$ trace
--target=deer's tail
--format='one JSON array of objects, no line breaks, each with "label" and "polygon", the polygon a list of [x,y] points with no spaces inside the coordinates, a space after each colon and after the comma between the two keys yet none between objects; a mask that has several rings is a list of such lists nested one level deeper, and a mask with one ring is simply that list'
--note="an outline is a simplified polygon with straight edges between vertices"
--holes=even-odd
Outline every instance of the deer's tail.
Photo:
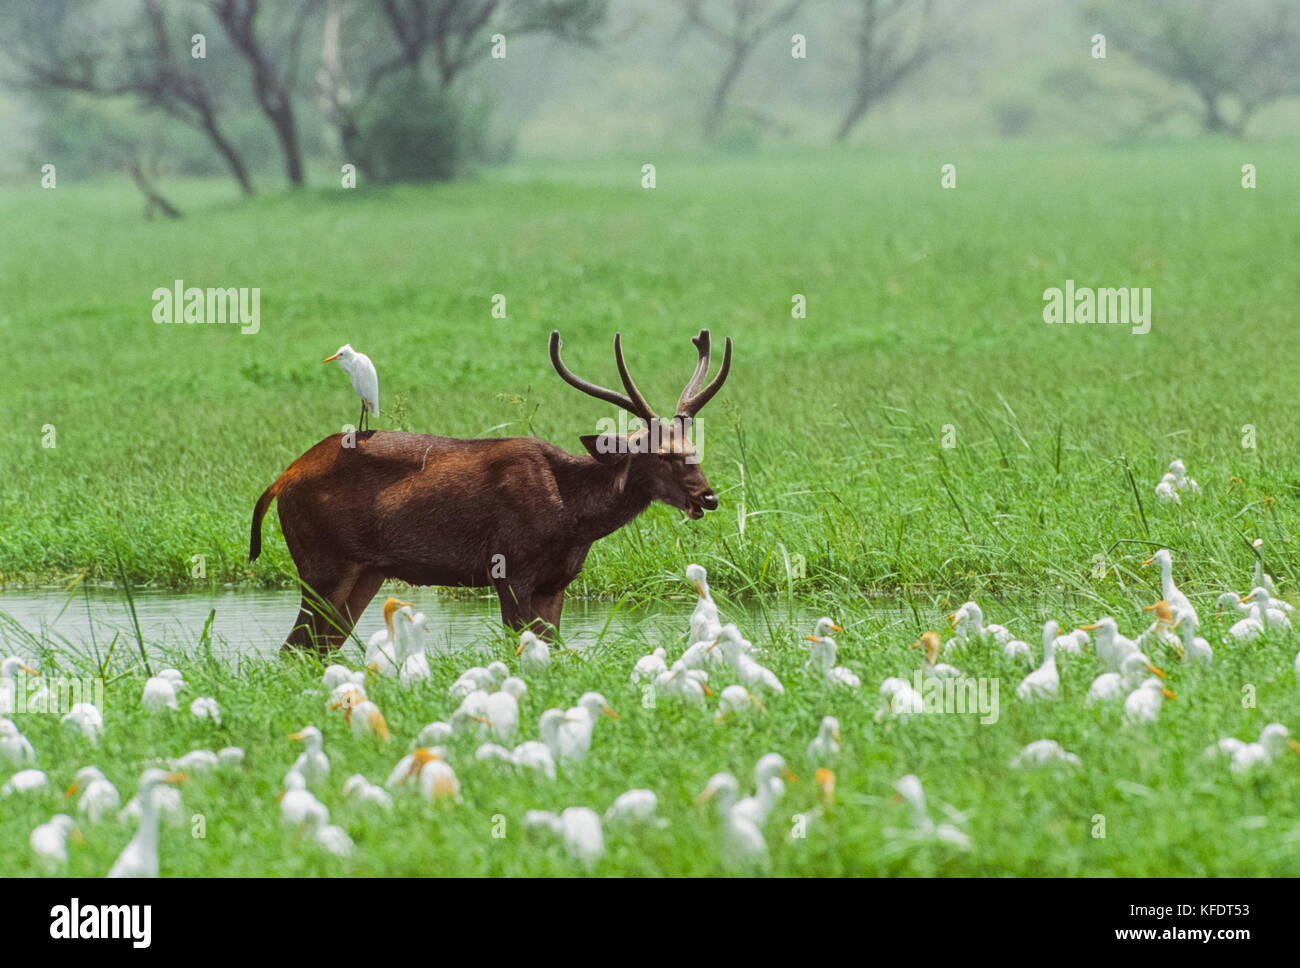
[{"label": "deer's tail", "polygon": [[251,526],[249,561],[254,561],[259,557],[261,550],[261,523],[270,504],[278,495],[281,489],[284,476],[282,475],[262,493],[255,506]]}]

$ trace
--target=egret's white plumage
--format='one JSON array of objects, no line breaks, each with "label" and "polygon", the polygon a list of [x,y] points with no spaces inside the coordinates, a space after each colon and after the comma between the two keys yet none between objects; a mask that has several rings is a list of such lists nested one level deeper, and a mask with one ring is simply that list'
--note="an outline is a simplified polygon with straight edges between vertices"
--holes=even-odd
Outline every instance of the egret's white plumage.
[{"label": "egret's white plumage", "polygon": [[932,631],[925,631],[918,642],[912,644],[911,648],[923,650],[923,656],[922,673],[925,678],[962,678],[963,674],[953,666],[937,662],[940,650],[940,640],[937,634]]},{"label": "egret's white plumage", "polygon": [[379,785],[371,783],[363,774],[354,774],[345,781],[342,790],[342,795],[344,799],[356,804],[364,806],[377,806],[384,810],[391,810],[393,803],[391,795]]},{"label": "egret's white plumage", "polygon": [[29,843],[41,866],[48,872],[56,871],[68,863],[67,839],[76,829],[75,823],[69,815],[57,814],[51,820],[36,827],[30,836]]},{"label": "egret's white plumage", "polygon": [[140,818],[137,832],[111,868],[108,877],[113,878],[136,877],[158,877],[160,864],[158,848],[159,807],[155,794],[160,785],[182,782],[186,776],[181,773],[171,773],[155,768],[149,768],[141,775],[136,800],[140,805]]},{"label": "egret's white plumage", "polygon": [[322,362],[338,361],[340,367],[349,377],[352,387],[361,399],[363,404],[361,417],[358,422],[358,427],[368,426],[367,416],[372,414],[376,417],[380,415],[378,378],[376,369],[368,356],[353,349],[350,344],[345,344],[333,355],[325,358]]},{"label": "egret's white plumage", "polygon": [[687,580],[692,583],[697,593],[697,602],[693,610],[690,622],[690,641],[695,642],[715,639],[721,626],[718,609],[712,598],[708,584],[706,571],[702,566],[692,563],[687,566],[686,573]]},{"label": "egret's white plumage", "polygon": [[819,668],[828,683],[852,689],[860,688],[861,679],[851,670],[846,667],[836,665],[838,647],[836,641],[826,633],[830,631],[842,632],[842,629],[826,616],[817,621],[814,634],[806,637],[812,644],[810,662]]},{"label": "egret's white plumage", "polygon": [[652,682],[659,676],[667,671],[666,650],[661,647],[657,647],[649,654],[638,659],[630,676],[630,680],[633,685],[638,685],[644,682]]},{"label": "egret's white plumage", "polygon": [[519,646],[515,653],[519,660],[521,673],[526,676],[534,676],[542,674],[548,670],[551,660],[551,656],[549,646],[528,629],[521,633]]},{"label": "egret's white plumage", "polygon": [[14,722],[6,718],[0,718],[0,761],[5,761],[14,765],[30,764],[36,762],[36,754],[33,745],[19,730]]},{"label": "egret's white plumage", "polygon": [[840,730],[838,719],[832,716],[824,716],[821,722],[818,734],[811,742],[808,749],[809,758],[815,760],[824,760],[833,759],[839,755],[841,744]]},{"label": "egret's white plumage", "polygon": [[1017,687],[1016,694],[1019,699],[1026,701],[1053,699],[1058,696],[1060,681],[1055,659],[1055,644],[1059,631],[1059,624],[1054,620],[1050,620],[1045,624],[1043,633],[1044,659],[1039,667],[1027,675]]},{"label": "egret's white plumage", "polygon": [[1123,722],[1127,725],[1153,722],[1158,719],[1164,699],[1175,699],[1176,695],[1165,687],[1161,678],[1152,677],[1145,680],[1125,698]]},{"label": "egret's white plumage", "polygon": [[879,691],[884,700],[875,716],[877,722],[888,716],[904,716],[924,712],[924,702],[920,693],[903,678],[891,676],[882,681]]},{"label": "egret's white plumage", "polygon": [[585,807],[568,807],[558,816],[547,811],[531,810],[526,813],[523,823],[526,830],[544,829],[562,838],[567,852],[570,858],[590,869],[604,854],[603,830],[600,816],[592,809]]},{"label": "egret's white plumage", "polygon": [[17,676],[20,672],[30,676],[39,676],[38,672],[18,656],[9,656],[0,662],[0,715],[6,715],[15,712],[18,706],[18,696],[20,687],[17,680]]},{"label": "egret's white plumage", "polygon": [[323,752],[323,738],[319,728],[309,725],[289,736],[290,741],[304,742],[305,748],[291,768],[291,772],[295,772],[301,775],[309,787],[326,782],[328,778],[330,767],[328,756]]},{"label": "egret's white plumage", "polygon": [[209,720],[218,725],[221,724],[220,708],[216,699],[209,697],[200,697],[192,701],[189,708],[192,715],[196,718],[202,720]]},{"label": "egret's white plumage", "polygon": [[94,704],[86,702],[77,702],[61,719],[61,723],[70,729],[75,730],[92,743],[97,745],[104,728],[104,722],[102,714]]},{"label": "egret's white plumage", "polygon": [[1078,766],[1081,762],[1078,756],[1065,750],[1056,740],[1040,739],[1025,746],[1009,763],[1012,768],[1020,768],[1058,764]]},{"label": "egret's white plumage", "polygon": [[760,699],[742,685],[730,685],[723,689],[720,695],[715,720],[720,723],[731,717],[742,717],[756,708],[764,712],[766,711]]},{"label": "egret's white plumage", "polygon": [[119,810],[121,803],[119,791],[96,766],[91,765],[79,769],[65,795],[69,799],[80,791],[81,795],[77,803],[77,813],[92,824],[97,824]]},{"label": "egret's white plumage", "polygon": [[1092,705],[1119,701],[1139,685],[1148,672],[1164,679],[1165,673],[1151,663],[1146,655],[1135,650],[1126,654],[1121,663],[1119,671],[1104,673],[1096,677],[1091,685],[1085,698],[1085,704]]}]

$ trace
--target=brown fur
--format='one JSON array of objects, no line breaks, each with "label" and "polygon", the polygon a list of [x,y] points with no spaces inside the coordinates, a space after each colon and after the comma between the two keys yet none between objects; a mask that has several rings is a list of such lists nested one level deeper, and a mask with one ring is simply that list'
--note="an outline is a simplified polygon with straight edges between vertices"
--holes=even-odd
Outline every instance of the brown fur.
[{"label": "brown fur", "polygon": [[[697,463],[686,461],[692,451],[676,423],[664,423],[669,444],[656,453],[603,453],[592,436],[581,438],[591,456],[577,456],[535,438],[461,439],[411,433],[372,431],[355,434],[355,448],[344,447],[341,433],[326,438],[298,458],[258,499],[251,524],[250,560],[259,557],[261,521],[272,500],[279,499],[278,513],[285,539],[304,585],[329,606],[321,610],[305,592],[297,621],[284,645],[327,650],[340,647],[385,579],[398,579],[416,585],[493,586],[499,595],[502,620],[513,628],[531,627],[543,634],[559,626],[565,587],[579,574],[592,543],[631,521],[656,499],[700,517],[718,503]],[[504,555],[505,578],[492,578],[494,555]]]}]

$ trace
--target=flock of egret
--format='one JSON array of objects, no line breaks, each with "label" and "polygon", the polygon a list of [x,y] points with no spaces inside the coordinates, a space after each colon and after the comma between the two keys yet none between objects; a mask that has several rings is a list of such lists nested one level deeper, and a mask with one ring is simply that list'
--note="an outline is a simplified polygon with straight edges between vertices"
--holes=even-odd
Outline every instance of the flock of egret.
[{"label": "flock of egret", "polygon": [[[549,675],[553,647],[525,631],[514,654],[516,670],[501,660],[463,670],[447,690],[446,717],[423,726],[381,784],[356,772],[341,786],[342,800],[368,810],[391,811],[398,796],[451,806],[462,800],[453,750],[474,747],[475,765],[553,782],[559,770],[579,769],[599,737],[600,723],[619,718],[601,692],[587,691],[570,707],[546,709],[537,719],[536,739],[518,740],[529,681]],[[1059,654],[1097,664],[1084,704],[1122,703],[1124,723],[1133,727],[1158,720],[1164,701],[1176,698],[1159,663],[1213,663],[1214,654],[1194,605],[1174,582],[1171,552],[1161,549],[1147,563],[1159,566],[1162,599],[1148,608],[1154,621],[1130,639],[1111,615],[1066,633],[1052,620],[1042,627],[1042,661],[1014,689],[1017,702],[1060,700]],[[722,622],[702,567],[692,564],[686,574],[696,592],[687,645],[674,660],[663,646],[637,659],[627,674],[631,685],[660,699],[700,709],[717,722],[759,714],[786,695],[785,686],[735,624]],[[242,767],[243,750],[231,747],[148,763],[135,795],[124,808],[115,785],[95,766],[80,767],[65,796],[77,797],[75,814],[57,814],[31,832],[30,847],[46,870],[67,864],[67,841],[114,818],[137,821],[137,832],[110,871],[110,876],[157,876],[159,822],[180,824],[185,817],[177,785],[193,774],[215,775]],[[330,664],[319,682],[325,717],[342,716],[351,735],[389,741],[387,720],[366,689],[376,675],[408,686],[431,678],[425,617],[399,598],[386,600],[382,627],[368,640],[361,668]],[[953,633],[947,642],[929,630],[911,647],[922,652],[913,682],[894,675],[881,682],[877,720],[925,712],[920,686],[930,679],[963,680],[969,675],[943,659],[969,666],[998,648],[1006,661],[1033,663],[1034,649],[1003,626],[986,622],[981,606],[971,600],[949,616]],[[754,764],[752,794],[730,773],[715,773],[695,797],[718,810],[721,859],[729,869],[764,869],[769,855],[763,826],[795,778],[780,753],[771,752]],[[278,804],[285,831],[335,856],[349,856],[356,847],[317,795],[333,783],[323,732],[310,723],[287,739],[303,746],[285,773]],[[573,862],[590,868],[604,854],[605,828],[611,825],[665,826],[656,791],[633,788],[601,811],[579,804],[559,811],[528,810],[522,829],[560,842]],[[1290,628],[1292,610],[1257,563],[1249,594],[1222,593],[1217,608],[1237,617],[1221,641],[1241,645],[1273,628]],[[910,806],[911,824],[891,832],[891,851],[919,842],[969,849],[964,815],[945,804],[943,822],[933,819],[918,777],[909,774],[895,783],[896,799]],[[20,767],[0,789],[0,797],[20,796],[50,787],[32,745],[11,719],[0,717],[0,761]],[[1204,751],[1242,773],[1299,748],[1284,725],[1271,722],[1254,742],[1226,737]],[[830,686],[831,697],[861,689],[860,677],[837,663],[836,622],[822,617],[808,636],[806,667]],[[180,710],[179,694],[188,687],[181,672],[169,668],[146,680],[140,706],[161,715]],[[1046,738],[1028,744],[1008,764],[1013,768],[1081,765],[1079,757]],[[831,764],[841,752],[840,723],[826,715],[806,750],[813,763]],[[67,727],[96,745],[105,725],[98,708],[81,702],[62,718]],[[811,822],[833,810],[835,774],[824,764],[815,773],[821,812],[794,815]],[[215,698],[198,697],[189,704],[190,716],[219,725],[222,713]],[[19,674],[39,675],[27,662],[12,656],[0,663],[0,687]],[[5,711],[13,713],[13,688],[0,688]]]}]

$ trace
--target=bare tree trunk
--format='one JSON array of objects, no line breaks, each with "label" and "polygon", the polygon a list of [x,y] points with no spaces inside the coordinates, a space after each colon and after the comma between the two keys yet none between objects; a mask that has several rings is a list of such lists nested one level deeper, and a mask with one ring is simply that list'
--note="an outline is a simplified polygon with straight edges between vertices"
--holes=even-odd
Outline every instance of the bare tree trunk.
[{"label": "bare tree trunk", "polygon": [[154,207],[161,209],[165,215],[176,220],[182,217],[182,213],[157,191],[138,159],[131,159],[126,164],[127,169],[139,189],[145,197],[146,201],[144,216],[145,220],[151,220]]},{"label": "bare tree trunk", "polygon": [[704,132],[707,138],[716,136],[724,117],[731,91],[739,77],[752,48],[736,44],[733,48],[727,65],[716,86],[704,122]]},{"label": "bare tree trunk", "polygon": [[[252,67],[254,93],[260,107],[272,126],[283,155],[288,180],[295,188],[304,184],[303,166],[289,81],[281,77],[256,34],[255,19],[259,11],[259,0],[211,0],[211,9],[232,42]],[[306,13],[316,6],[315,0],[303,0],[289,43],[291,52],[296,52]],[[296,61],[296,53],[291,53],[291,57]]]}]

